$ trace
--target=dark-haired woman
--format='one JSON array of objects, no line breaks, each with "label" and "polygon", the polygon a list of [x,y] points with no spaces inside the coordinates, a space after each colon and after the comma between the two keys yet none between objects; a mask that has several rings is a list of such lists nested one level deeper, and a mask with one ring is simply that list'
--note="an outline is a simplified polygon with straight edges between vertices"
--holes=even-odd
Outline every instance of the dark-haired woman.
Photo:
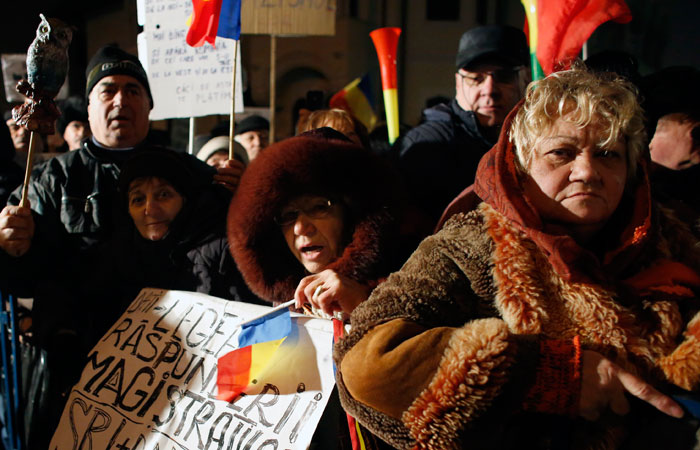
[{"label": "dark-haired woman", "polygon": [[203,189],[212,188],[196,185],[192,175],[179,154],[169,150],[154,149],[140,153],[125,164],[119,177],[120,203],[117,207],[116,220],[119,225],[111,241],[97,253],[96,273],[90,277],[85,296],[94,319],[93,340],[98,338],[120,315],[141,289],[148,287],[199,292],[226,299],[248,302],[261,303],[249,290],[238,272],[229,252],[225,234],[226,210],[216,206],[208,195],[203,195]]}]

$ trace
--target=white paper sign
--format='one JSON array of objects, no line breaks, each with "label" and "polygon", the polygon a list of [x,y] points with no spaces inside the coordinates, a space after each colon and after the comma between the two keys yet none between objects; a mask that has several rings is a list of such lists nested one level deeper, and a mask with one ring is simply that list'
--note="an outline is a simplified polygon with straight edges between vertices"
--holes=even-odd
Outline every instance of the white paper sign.
[{"label": "white paper sign", "polygon": [[144,289],[121,317],[93,349],[79,382],[72,390],[51,443],[50,449],[128,449],[132,450],[211,449],[307,449],[334,384],[332,361],[332,322],[293,314],[291,333],[276,352],[272,362],[251,388],[231,403],[216,400],[217,358],[236,348],[240,328],[235,325],[270,308],[230,301],[190,292]]},{"label": "white paper sign", "polygon": [[[207,43],[201,47],[193,48],[186,44],[186,37],[188,28],[186,22],[192,11],[192,0],[138,0],[137,7],[144,31],[138,35],[138,48],[139,58],[147,72],[154,101],[154,107],[150,115],[151,120],[205,116],[215,114],[231,114],[231,91],[235,41],[230,39],[216,38],[216,49]],[[238,56],[236,60],[236,112],[243,112],[242,84],[239,46]]]}]

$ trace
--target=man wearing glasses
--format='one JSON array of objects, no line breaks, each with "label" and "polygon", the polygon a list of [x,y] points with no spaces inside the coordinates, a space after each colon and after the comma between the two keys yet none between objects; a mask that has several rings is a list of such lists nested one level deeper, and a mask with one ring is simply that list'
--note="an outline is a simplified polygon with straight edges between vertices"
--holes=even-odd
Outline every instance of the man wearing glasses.
[{"label": "man wearing glasses", "polygon": [[447,104],[440,104],[423,112],[423,122],[400,138],[396,144],[399,161],[399,168],[404,177],[421,224],[417,224],[426,234],[430,232],[451,200],[473,182],[477,167],[482,155],[494,145],[505,117],[522,97],[529,78],[529,51],[524,33],[519,29],[508,26],[490,25],[475,28],[464,33],[460,40],[456,60],[455,87],[456,97]]}]

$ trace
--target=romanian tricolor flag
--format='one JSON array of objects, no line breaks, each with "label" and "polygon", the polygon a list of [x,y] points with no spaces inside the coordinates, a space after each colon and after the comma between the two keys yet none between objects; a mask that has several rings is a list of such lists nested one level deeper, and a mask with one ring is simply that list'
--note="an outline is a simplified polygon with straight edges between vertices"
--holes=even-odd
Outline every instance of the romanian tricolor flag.
[{"label": "romanian tricolor flag", "polygon": [[364,124],[367,129],[370,133],[377,123],[377,116],[374,110],[374,106],[371,100],[372,96],[369,75],[365,74],[363,77],[355,79],[340,91],[333,95],[329,101],[329,107],[343,109],[347,111]]},{"label": "romanian tricolor flag", "polygon": [[204,45],[208,41],[213,47],[217,36],[238,40],[240,38],[241,22],[240,12],[241,10],[241,0],[192,0],[193,4],[193,11],[187,22],[189,29],[186,38],[187,44],[193,47],[198,47]]},{"label": "romanian tricolor flag", "polygon": [[623,0],[521,0],[526,12],[525,32],[528,36],[531,55],[533,79],[542,79],[542,71],[546,76],[559,69],[568,67],[571,61],[577,57],[583,45],[589,38],[595,29],[603,23],[611,20],[620,23],[629,23],[632,19],[631,12]]},{"label": "romanian tricolor flag", "polygon": [[230,352],[218,359],[217,383],[218,389],[217,399],[231,402],[249,386],[251,382],[257,378],[269,364],[278,348],[290,333],[292,329],[290,314],[288,309],[284,309],[243,325],[239,338],[238,344],[239,348]]}]

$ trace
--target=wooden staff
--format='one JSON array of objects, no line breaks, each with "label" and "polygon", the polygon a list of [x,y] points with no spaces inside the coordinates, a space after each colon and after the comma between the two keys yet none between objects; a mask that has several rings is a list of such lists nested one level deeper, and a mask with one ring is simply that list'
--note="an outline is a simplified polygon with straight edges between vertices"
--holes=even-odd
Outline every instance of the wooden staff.
[{"label": "wooden staff", "polygon": [[230,118],[229,141],[229,159],[234,159],[234,144],[235,122],[236,91],[236,82],[237,60],[239,40],[235,40],[234,49],[233,68],[231,93],[231,109]]},{"label": "wooden staff", "polygon": [[248,324],[267,316],[294,305],[295,301],[296,300],[292,299],[273,308],[261,314],[257,315],[238,324],[234,327],[241,327]]},{"label": "wooden staff", "polygon": [[188,153],[192,155],[194,154],[194,147],[195,125],[195,118],[190,116],[189,121],[189,130],[188,149]]},{"label": "wooden staff", "polygon": [[26,166],[25,175],[23,186],[22,195],[20,203],[20,207],[26,207],[27,204],[28,188],[30,177],[33,165],[33,157],[35,145],[35,132],[32,131],[30,135],[29,149],[28,149]]},{"label": "wooden staff", "polygon": [[273,33],[271,36],[270,63],[270,104],[269,109],[270,117],[269,144],[273,144],[275,141],[275,127],[276,91],[276,51],[277,44],[276,37]]}]

